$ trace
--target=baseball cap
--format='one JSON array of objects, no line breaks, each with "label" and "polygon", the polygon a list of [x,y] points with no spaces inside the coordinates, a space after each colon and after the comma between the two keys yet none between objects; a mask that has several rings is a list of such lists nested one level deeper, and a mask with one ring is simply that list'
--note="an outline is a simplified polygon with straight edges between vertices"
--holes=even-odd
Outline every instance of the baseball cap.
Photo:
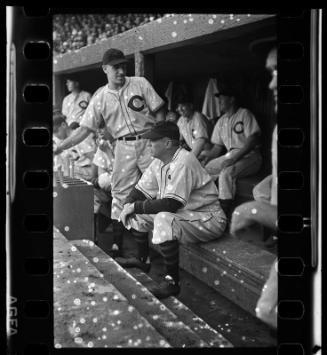
[{"label": "baseball cap", "polygon": [[65,79],[66,81],[68,80],[76,82],[79,82],[78,76],[77,75],[73,73],[74,74],[69,74],[65,75]]},{"label": "baseball cap", "polygon": [[114,48],[110,48],[104,53],[102,63],[104,65],[114,65],[128,62],[123,52],[119,50]]},{"label": "baseball cap", "polygon": [[153,140],[157,140],[166,137],[176,140],[179,140],[180,135],[178,126],[174,123],[170,121],[162,121],[164,122],[159,122],[153,126],[154,127],[147,132],[142,135],[142,138]]}]

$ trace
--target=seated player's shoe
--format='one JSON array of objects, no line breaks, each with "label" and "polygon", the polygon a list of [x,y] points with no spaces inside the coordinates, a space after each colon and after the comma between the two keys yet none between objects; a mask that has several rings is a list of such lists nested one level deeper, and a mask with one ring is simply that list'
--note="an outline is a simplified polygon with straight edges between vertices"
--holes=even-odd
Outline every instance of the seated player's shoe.
[{"label": "seated player's shoe", "polygon": [[123,254],[121,248],[118,247],[117,244],[113,244],[111,249],[108,252],[108,253],[112,258],[123,257]]},{"label": "seated player's shoe", "polygon": [[139,259],[135,257],[124,258],[122,257],[118,257],[115,259],[122,267],[127,268],[133,268],[133,267],[141,269],[142,271],[147,273],[149,272],[151,267],[151,263],[149,262],[144,262]]},{"label": "seated player's shoe", "polygon": [[166,275],[164,279],[159,285],[151,286],[148,289],[153,295],[159,299],[163,299],[168,297],[170,296],[174,296],[180,293],[180,285],[174,281],[172,277],[170,275]]}]

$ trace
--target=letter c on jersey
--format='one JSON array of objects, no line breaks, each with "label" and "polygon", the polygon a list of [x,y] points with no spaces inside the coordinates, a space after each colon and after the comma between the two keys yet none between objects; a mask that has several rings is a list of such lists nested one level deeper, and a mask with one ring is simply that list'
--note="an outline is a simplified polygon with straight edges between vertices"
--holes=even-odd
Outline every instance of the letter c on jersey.
[{"label": "letter c on jersey", "polygon": [[244,123],[240,121],[236,123],[235,124],[233,128],[233,130],[236,134],[240,134],[244,132]]},{"label": "letter c on jersey", "polygon": [[144,106],[145,101],[142,97],[138,95],[135,95],[131,97],[128,103],[128,107],[132,109],[134,111],[140,112],[141,111],[144,109],[145,105]]}]

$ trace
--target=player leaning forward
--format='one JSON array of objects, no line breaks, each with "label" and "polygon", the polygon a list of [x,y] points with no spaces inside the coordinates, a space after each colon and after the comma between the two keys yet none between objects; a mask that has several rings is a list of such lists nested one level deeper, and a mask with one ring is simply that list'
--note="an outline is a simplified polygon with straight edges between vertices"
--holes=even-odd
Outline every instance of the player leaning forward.
[{"label": "player leaning forward", "polygon": [[114,162],[112,178],[112,210],[111,217],[114,221],[114,242],[121,251],[123,228],[118,219],[123,207],[123,202],[139,179],[143,171],[148,167],[152,160],[150,152],[149,141],[140,136],[157,122],[165,119],[163,107],[164,103],[147,80],[142,77],[126,77],[126,66],[127,60],[120,50],[111,48],[103,54],[102,68],[108,79],[108,84],[98,89],[92,98],[75,135],[64,141],[54,153],[57,154],[64,150],[73,146],[85,139],[92,132],[96,132],[102,119],[104,119],[107,130],[112,137],[114,144]]},{"label": "player leaning forward", "polygon": [[226,217],[218,201],[218,191],[210,176],[201,165],[193,153],[187,151],[179,146],[179,130],[177,124],[170,122],[159,122],[150,131],[144,134],[144,138],[150,139],[151,145],[151,153],[154,159],[129,195],[120,217],[125,226],[130,229],[137,243],[138,251],[138,258],[119,258],[115,259],[124,267],[137,267],[147,272],[150,268],[149,253],[148,231],[153,231],[153,237],[152,242],[159,245],[163,256],[166,270],[166,275],[163,282],[158,286],[149,289],[157,298],[163,298],[180,293],[179,276],[179,243],[193,243],[210,241],[219,237],[223,234],[226,224]]}]

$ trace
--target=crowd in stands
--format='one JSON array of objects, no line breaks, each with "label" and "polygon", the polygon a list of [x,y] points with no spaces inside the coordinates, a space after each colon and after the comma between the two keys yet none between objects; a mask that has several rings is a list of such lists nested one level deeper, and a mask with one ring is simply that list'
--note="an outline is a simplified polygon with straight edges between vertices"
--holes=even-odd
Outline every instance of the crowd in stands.
[{"label": "crowd in stands", "polygon": [[76,15],[66,14],[62,14],[53,16],[53,47],[55,55],[62,54],[73,50],[77,50],[82,47],[96,43],[102,40],[113,36],[154,20],[163,16],[163,14],[123,14],[119,15],[109,14],[104,15],[100,14],[89,15],[89,14]]}]

